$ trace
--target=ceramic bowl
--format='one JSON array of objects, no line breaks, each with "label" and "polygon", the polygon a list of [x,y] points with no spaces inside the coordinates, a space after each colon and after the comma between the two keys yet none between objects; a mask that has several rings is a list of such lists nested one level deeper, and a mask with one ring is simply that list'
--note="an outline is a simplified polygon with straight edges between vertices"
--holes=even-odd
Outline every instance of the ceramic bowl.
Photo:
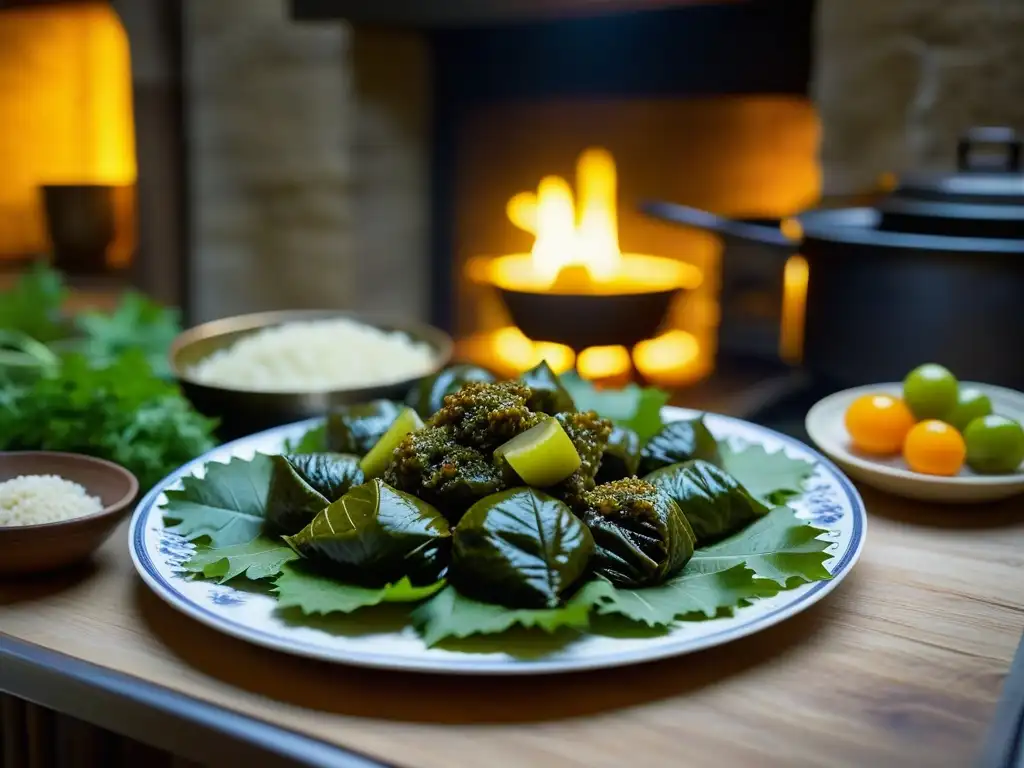
[{"label": "ceramic bowl", "polygon": [[39,451],[0,453],[0,483],[24,475],[56,475],[82,485],[90,495],[99,497],[104,509],[94,514],[61,522],[22,526],[0,526],[0,575],[36,573],[58,569],[85,560],[106,540],[130,511],[139,491],[138,481],[131,472],[112,462],[77,454]]},{"label": "ceramic bowl", "polygon": [[[335,406],[379,399],[401,400],[409,390],[424,377],[440,370],[450,361],[453,349],[452,338],[437,328],[416,322],[379,319],[371,316],[332,310],[290,310],[234,316],[206,323],[187,330],[177,337],[170,350],[170,365],[184,392],[199,412],[220,420],[219,436],[223,439],[233,439],[276,426],[323,415]],[[357,321],[383,329],[403,332],[414,340],[427,343],[435,350],[435,366],[420,377],[396,380],[360,388],[317,392],[271,392],[220,387],[207,384],[192,377],[189,372],[196,363],[214,352],[230,345],[242,337],[265,328],[289,322],[333,319],[347,316]]]},{"label": "ceramic bowl", "polygon": [[[844,423],[845,412],[854,399],[867,394],[886,394],[902,396],[902,384],[894,382],[859,387],[838,392],[816,403],[807,414],[805,425],[811,440],[852,478],[885,492],[912,499],[943,503],[974,503],[1001,500],[1024,492],[1024,464],[1014,473],[998,475],[977,475],[965,467],[957,476],[944,477],[921,474],[911,471],[900,457],[880,459],[859,454],[851,447]],[[1000,387],[972,382],[961,382],[961,386],[979,389],[989,396],[995,413],[1024,423],[1024,393]]]}]

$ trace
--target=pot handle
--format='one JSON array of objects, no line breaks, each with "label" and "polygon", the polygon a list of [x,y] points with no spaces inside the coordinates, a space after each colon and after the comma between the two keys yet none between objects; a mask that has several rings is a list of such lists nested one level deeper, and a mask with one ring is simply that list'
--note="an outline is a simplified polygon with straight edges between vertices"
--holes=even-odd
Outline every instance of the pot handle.
[{"label": "pot handle", "polygon": [[672,223],[693,227],[716,233],[727,239],[763,244],[792,250],[798,247],[799,242],[788,237],[778,228],[728,219],[706,211],[678,204],[660,201],[645,201],[640,206],[641,211],[655,218]]},{"label": "pot handle", "polygon": [[[1013,128],[1004,126],[991,126],[989,127],[975,127],[968,130],[960,139],[957,146],[957,163],[959,171],[978,171],[1019,173],[1022,169],[1022,141]],[[980,145],[1002,148],[1003,154],[997,165],[993,162],[979,163],[973,151]]]}]

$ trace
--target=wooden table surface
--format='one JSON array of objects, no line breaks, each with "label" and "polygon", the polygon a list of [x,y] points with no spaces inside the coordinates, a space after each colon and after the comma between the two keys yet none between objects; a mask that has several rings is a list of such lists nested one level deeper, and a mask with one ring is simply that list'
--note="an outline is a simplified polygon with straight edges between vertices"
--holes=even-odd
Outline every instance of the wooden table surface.
[{"label": "wooden table surface", "polygon": [[131,568],[125,527],[105,546],[92,566],[64,576],[0,586],[0,633],[121,672],[397,765],[430,768],[461,766],[760,766],[967,766],[976,759],[1024,624],[1024,502],[1017,500],[990,507],[939,507],[899,501],[862,488],[871,515],[864,555],[852,574],[824,601],[781,625],[741,641],[690,656],[617,670],[519,679],[445,677],[362,670],[293,658],[222,636],[174,611],[149,592]]}]

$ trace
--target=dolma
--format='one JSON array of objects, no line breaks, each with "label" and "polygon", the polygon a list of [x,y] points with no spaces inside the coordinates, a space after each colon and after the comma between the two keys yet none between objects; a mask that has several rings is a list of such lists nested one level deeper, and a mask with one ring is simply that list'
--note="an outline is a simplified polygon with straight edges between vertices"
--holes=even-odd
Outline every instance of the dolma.
[{"label": "dolma", "polygon": [[523,487],[507,490],[480,500],[470,508],[455,529],[453,536],[451,579],[456,589],[469,597],[514,608],[554,608],[559,606],[564,595],[587,573],[589,560],[594,546],[590,532],[564,503],[536,489]]},{"label": "dolma", "polygon": [[618,586],[637,588],[661,584],[679,572],[692,557],[695,546],[695,538],[684,514],[673,500],[653,484],[636,478],[626,478],[599,486],[584,495],[586,507],[581,516],[593,536],[595,547],[592,563],[594,571]]},{"label": "dolma", "polygon": [[326,421],[326,442],[328,450],[362,457],[374,446],[396,419],[402,408],[401,404],[388,400],[381,399],[363,403],[335,407],[329,414]]},{"label": "dolma", "polygon": [[640,459],[640,439],[636,432],[628,428],[616,425],[612,429],[606,446],[602,454],[595,482],[599,484],[637,475]]},{"label": "dolma", "polygon": [[345,581],[367,587],[377,587],[396,582],[406,575],[415,586],[434,583],[446,573],[450,558],[450,527],[440,512],[422,500],[392,488],[377,479],[355,487],[317,515],[309,525],[295,535],[283,537],[289,546],[318,569]]},{"label": "dolma", "polygon": [[717,442],[706,426],[702,415],[695,419],[675,421],[668,423],[643,446],[638,474],[645,475],[663,467],[696,459],[707,461],[718,466],[723,465]]},{"label": "dolma", "polygon": [[521,375],[520,380],[530,388],[531,393],[527,400],[527,405],[532,411],[553,415],[563,412],[568,412],[576,410],[573,398],[546,361],[542,360],[537,366]]},{"label": "dolma", "polygon": [[272,467],[265,514],[265,526],[268,532],[275,535],[288,535],[295,534],[311,522],[316,515],[331,503],[339,499],[353,487],[364,482],[364,477],[359,465],[358,457],[339,453],[280,454],[270,457]]},{"label": "dolma", "polygon": [[675,501],[688,520],[695,534],[698,546],[703,546],[736,532],[768,512],[768,507],[748,492],[738,480],[722,469],[706,461],[696,460],[662,468],[648,475],[645,479],[662,490]]}]

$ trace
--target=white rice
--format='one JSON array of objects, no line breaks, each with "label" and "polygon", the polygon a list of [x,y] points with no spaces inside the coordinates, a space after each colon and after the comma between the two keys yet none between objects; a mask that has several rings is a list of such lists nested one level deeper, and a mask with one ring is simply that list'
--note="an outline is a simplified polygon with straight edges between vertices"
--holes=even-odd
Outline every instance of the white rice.
[{"label": "white rice", "polygon": [[314,392],[354,388],[390,383],[426,375],[435,367],[435,353],[430,345],[414,341],[403,333],[386,331],[345,318],[325,320],[294,322],[267,328],[246,336],[227,348],[215,352],[202,360],[190,370],[189,374],[201,383],[233,389],[275,392]]},{"label": "white rice", "polygon": [[104,508],[99,498],[89,495],[83,486],[55,475],[24,475],[0,483],[0,526],[24,526],[65,521],[99,512]]}]

